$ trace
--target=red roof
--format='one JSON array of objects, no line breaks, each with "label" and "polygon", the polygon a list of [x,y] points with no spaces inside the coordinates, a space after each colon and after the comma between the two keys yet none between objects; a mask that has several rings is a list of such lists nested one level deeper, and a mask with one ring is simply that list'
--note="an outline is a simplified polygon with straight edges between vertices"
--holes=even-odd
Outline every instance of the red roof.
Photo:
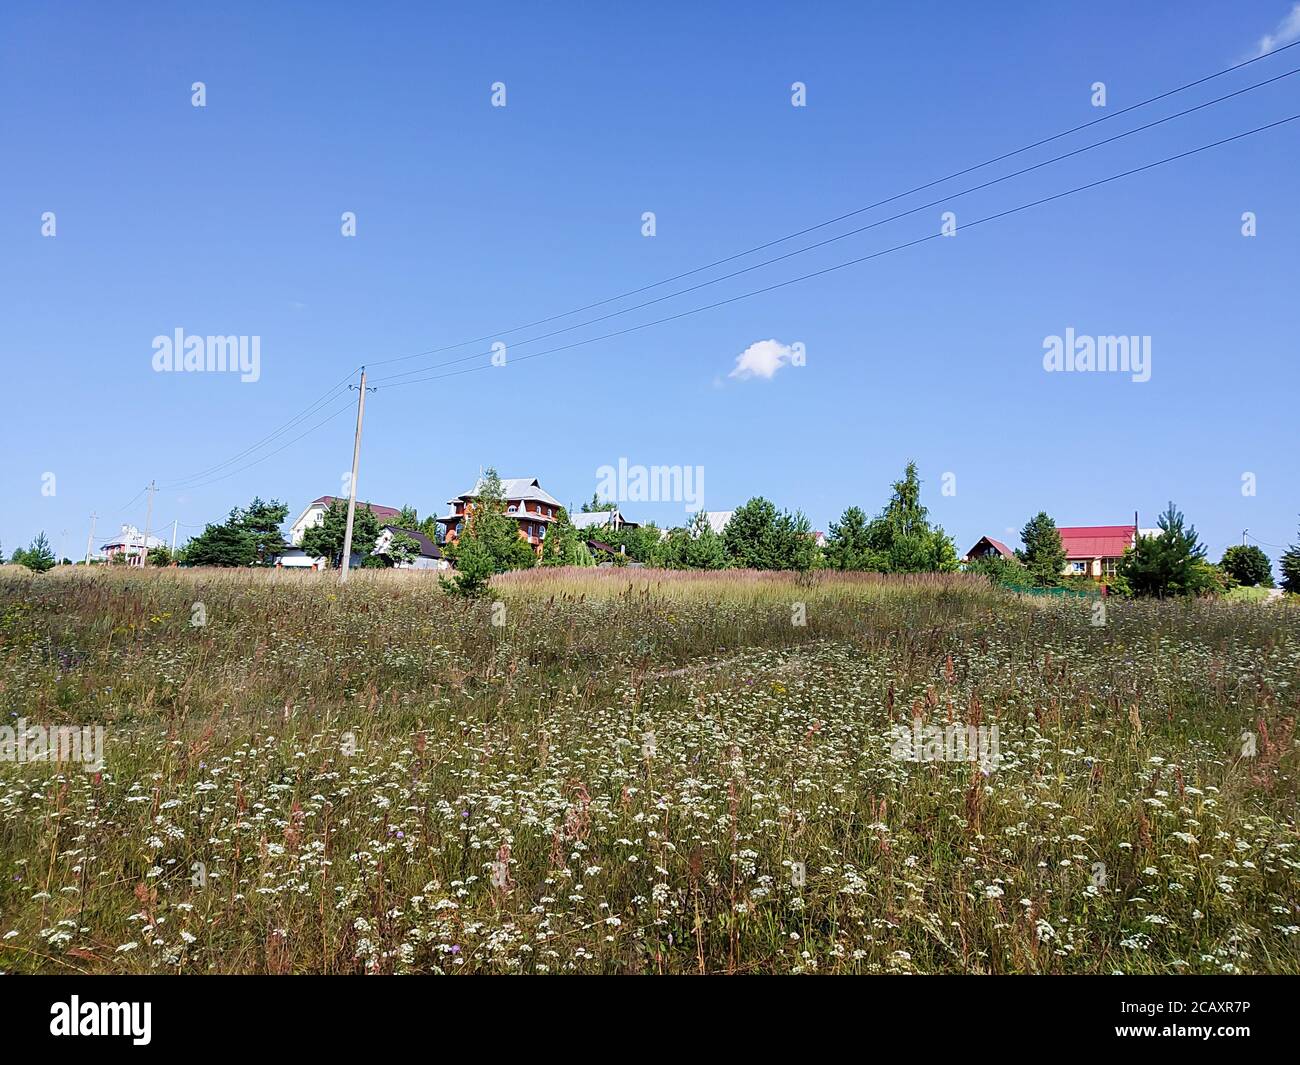
[{"label": "red roof", "polygon": [[[365,506],[377,517],[386,518],[400,515],[401,509],[368,503],[359,504]],[[348,502],[332,496],[322,496],[315,500],[309,505],[322,504],[328,506],[336,501]]]},{"label": "red roof", "polygon": [[1119,557],[1132,545],[1136,532],[1136,526],[1128,525],[1112,526],[1076,527],[1060,527],[1059,531],[1068,560]]}]

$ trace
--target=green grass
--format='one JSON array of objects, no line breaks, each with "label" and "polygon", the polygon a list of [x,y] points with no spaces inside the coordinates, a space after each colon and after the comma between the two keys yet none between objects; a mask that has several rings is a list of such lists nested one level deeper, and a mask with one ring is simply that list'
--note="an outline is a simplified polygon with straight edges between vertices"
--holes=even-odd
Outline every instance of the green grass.
[{"label": "green grass", "polygon": [[[0,574],[0,640],[5,720],[106,726],[105,767],[0,762],[0,969],[13,972],[950,972],[993,973],[1300,972],[1300,880],[1294,723],[1300,687],[1297,611],[1226,602],[1110,602],[1100,627],[1088,601],[1031,599],[995,591],[977,579],[533,570],[498,579],[485,602],[448,598],[424,575],[360,572],[343,588],[326,575],[206,571]],[[921,725],[998,725],[1001,761],[986,774],[978,763],[898,759],[893,729]]]}]

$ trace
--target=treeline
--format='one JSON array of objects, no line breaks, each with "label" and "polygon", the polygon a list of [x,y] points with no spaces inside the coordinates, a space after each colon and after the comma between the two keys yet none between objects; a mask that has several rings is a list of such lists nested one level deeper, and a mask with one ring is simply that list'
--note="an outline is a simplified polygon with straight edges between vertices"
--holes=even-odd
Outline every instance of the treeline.
[{"label": "treeline", "polygon": [[[578,530],[562,507],[547,530],[539,560],[518,535],[514,521],[506,515],[499,478],[493,469],[486,470],[479,499],[472,508],[459,542],[443,549],[456,565],[457,575],[446,584],[463,594],[478,595],[493,574],[535,565],[552,566],[638,563],[655,568],[714,570],[733,568],[798,571],[825,568],[896,573],[954,571],[960,568],[954,543],[941,528],[931,526],[926,508],[920,504],[920,483],[915,464],[909,463],[881,513],[871,520],[857,507],[850,507],[838,522],[832,524],[825,548],[820,548],[805,514],[781,510],[764,497],[754,497],[734,511],[722,531],[715,531],[701,511],[686,526],[663,530],[653,524],[631,527]],[[595,500],[583,507],[585,513],[613,507]],[[602,545],[594,556],[589,543]]]}]

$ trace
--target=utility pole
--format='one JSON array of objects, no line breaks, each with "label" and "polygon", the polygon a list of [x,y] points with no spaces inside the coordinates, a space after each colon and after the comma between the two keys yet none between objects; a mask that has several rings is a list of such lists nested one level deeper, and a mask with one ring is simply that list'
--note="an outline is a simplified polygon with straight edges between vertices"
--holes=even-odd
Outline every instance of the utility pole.
[{"label": "utility pole", "polygon": [[1242,545],[1245,546],[1247,545],[1247,539],[1248,529],[1243,530],[1242,537],[1243,537],[1242,541]]},{"label": "utility pole", "polygon": [[146,526],[143,538],[143,547],[140,564],[142,569],[147,566],[148,550],[148,539],[149,541],[153,499],[156,488],[155,483],[152,479],[147,489],[148,495],[148,500],[146,520]]},{"label": "utility pole", "polygon": [[172,560],[175,561],[176,543],[177,537],[178,519],[173,519],[173,532],[171,540],[171,552]]},{"label": "utility pole", "polygon": [[89,566],[93,543],[95,526],[97,514],[92,512],[90,532],[88,536],[85,560],[85,565]]},{"label": "utility pole", "polygon": [[348,577],[352,542],[357,491],[357,482],[359,467],[359,456],[363,423],[365,398],[367,392],[365,367],[361,366],[360,386],[348,386],[359,388],[358,407],[349,490],[349,500],[340,576],[340,583],[345,583]]}]

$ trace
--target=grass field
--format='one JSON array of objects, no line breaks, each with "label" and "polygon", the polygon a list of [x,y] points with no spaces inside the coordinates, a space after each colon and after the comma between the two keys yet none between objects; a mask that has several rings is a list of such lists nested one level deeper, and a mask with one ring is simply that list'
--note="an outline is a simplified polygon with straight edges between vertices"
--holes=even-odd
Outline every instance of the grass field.
[{"label": "grass field", "polygon": [[[241,571],[104,571],[0,574],[3,724],[105,726],[104,766],[0,761],[0,969],[11,972],[845,973],[1300,972],[1300,858],[1294,725],[1300,691],[1300,617],[1294,607],[1222,603],[1110,603],[1100,626],[1089,601],[1026,599],[962,576],[911,578],[535,570],[498,578],[487,601],[449,599],[425,576],[362,571],[342,588],[328,576]],[[900,758],[895,731],[997,726],[998,762]]]}]

